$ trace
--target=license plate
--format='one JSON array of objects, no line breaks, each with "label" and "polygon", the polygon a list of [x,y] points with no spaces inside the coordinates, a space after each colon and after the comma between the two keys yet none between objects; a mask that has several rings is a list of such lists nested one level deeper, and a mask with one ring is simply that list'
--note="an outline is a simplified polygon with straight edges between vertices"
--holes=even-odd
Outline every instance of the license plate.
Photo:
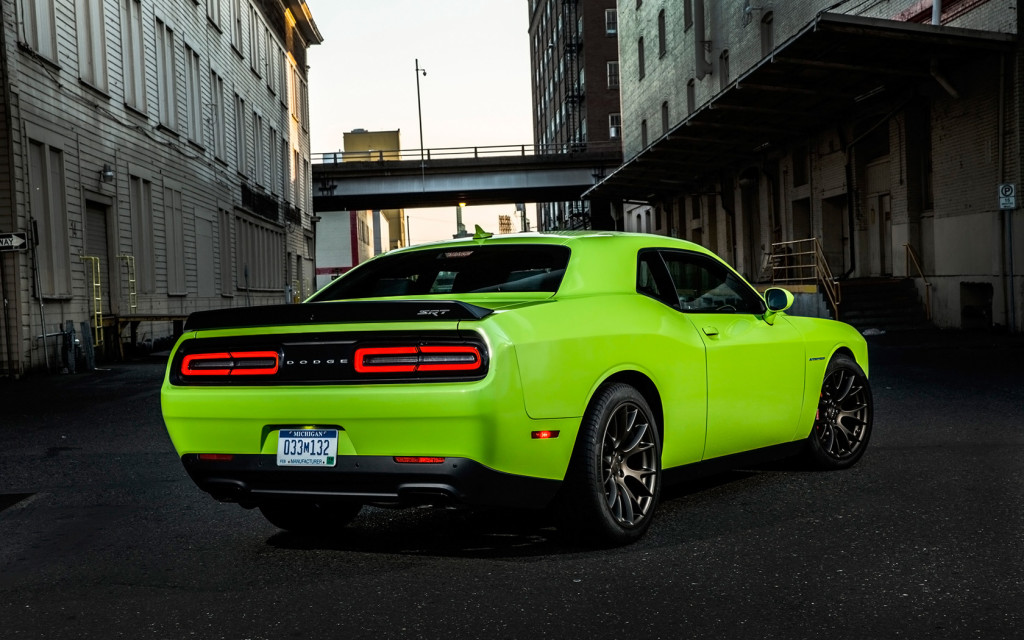
[{"label": "license plate", "polygon": [[278,466],[334,467],[336,462],[338,442],[338,431],[322,429],[299,429],[295,430],[279,430],[277,461]]}]

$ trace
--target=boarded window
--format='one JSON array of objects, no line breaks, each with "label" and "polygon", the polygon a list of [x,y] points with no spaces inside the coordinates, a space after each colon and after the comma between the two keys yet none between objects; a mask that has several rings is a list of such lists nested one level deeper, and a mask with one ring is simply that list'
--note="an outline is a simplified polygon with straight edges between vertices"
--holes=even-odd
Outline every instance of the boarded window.
[{"label": "boarded window", "polygon": [[182,191],[168,187],[164,189],[164,215],[166,247],[167,292],[173,295],[186,294],[185,267],[184,226],[182,203]]},{"label": "boarded window", "polygon": [[67,233],[66,198],[63,150],[30,139],[29,144],[29,167],[30,213],[38,245],[36,250],[40,275],[41,295],[46,296],[67,296],[71,294],[69,258],[70,253]]}]

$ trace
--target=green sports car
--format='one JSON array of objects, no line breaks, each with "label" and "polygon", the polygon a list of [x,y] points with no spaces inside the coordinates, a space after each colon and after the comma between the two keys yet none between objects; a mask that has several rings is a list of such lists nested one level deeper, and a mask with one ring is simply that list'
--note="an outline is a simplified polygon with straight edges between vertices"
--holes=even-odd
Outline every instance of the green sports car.
[{"label": "green sports car", "polygon": [[836,321],[786,315],[794,296],[778,287],[761,294],[710,251],[686,241],[644,234],[589,232],[495,236],[478,231],[474,237],[392,251],[359,265],[300,304],[215,310],[191,314],[172,353],[162,389],[162,413],[173,443],[191,479],[215,498],[257,508],[275,525],[293,531],[327,530],[347,524],[365,504],[447,504],[552,507],[561,527],[599,543],[627,543],[640,537],[649,526],[663,483],[700,471],[750,463],[750,457],[800,455],[816,467],[838,469],[852,466],[863,454],[871,433],[872,409],[866,342],[854,328]]}]

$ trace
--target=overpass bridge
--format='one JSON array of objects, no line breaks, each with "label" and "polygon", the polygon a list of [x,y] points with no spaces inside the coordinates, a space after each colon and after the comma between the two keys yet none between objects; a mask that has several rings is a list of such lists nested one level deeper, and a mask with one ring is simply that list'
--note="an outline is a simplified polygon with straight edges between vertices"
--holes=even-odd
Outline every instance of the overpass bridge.
[{"label": "overpass bridge", "polygon": [[417,208],[447,206],[462,202],[474,205],[574,201],[623,162],[620,143],[589,143],[568,150],[562,145],[523,145],[403,150],[384,150],[318,153],[312,154],[313,203],[315,212]]}]

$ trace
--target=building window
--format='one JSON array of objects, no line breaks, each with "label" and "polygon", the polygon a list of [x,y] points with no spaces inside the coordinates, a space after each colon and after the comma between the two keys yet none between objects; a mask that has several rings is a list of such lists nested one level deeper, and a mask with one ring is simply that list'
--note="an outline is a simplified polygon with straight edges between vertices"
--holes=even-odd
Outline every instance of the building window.
[{"label": "building window", "polygon": [[79,71],[81,80],[95,88],[105,92],[107,87],[106,49],[104,9],[102,0],[76,0],[76,25],[78,41]]},{"label": "building window", "polygon": [[164,187],[164,216],[166,251],[167,293],[173,295],[182,295],[186,293],[185,274],[184,221],[183,222],[182,194],[180,190]]},{"label": "building window", "polygon": [[298,207],[302,191],[301,188],[301,176],[299,172],[300,164],[300,155],[298,149],[292,149],[292,169],[291,192],[292,196],[291,201]]},{"label": "building window", "polygon": [[267,49],[267,70],[266,77],[268,90],[273,94],[277,94],[280,86],[280,62],[281,50],[268,31],[266,35]]},{"label": "building window", "polygon": [[638,64],[639,78],[642,79],[645,77],[645,68],[644,45],[644,37],[639,37],[637,46],[638,56]]},{"label": "building window", "polygon": [[268,134],[269,152],[267,156],[269,176],[268,189],[272,192],[277,192],[280,186],[279,173],[280,157],[277,151],[277,144],[278,137],[276,129],[272,126],[268,128]]},{"label": "building window", "polygon": [[242,7],[242,0],[227,0],[229,3],[229,9],[231,13],[231,41],[232,45],[238,54],[242,56],[243,48],[243,25],[244,15]]},{"label": "building window", "polygon": [[[694,20],[693,15],[693,0],[683,0],[684,22],[684,30],[689,30],[693,25]],[[697,0],[702,1],[704,0]]]},{"label": "building window", "polygon": [[764,14],[762,19],[760,32],[762,57],[766,57],[770,55],[774,49],[774,17],[773,12],[769,11]]},{"label": "building window", "polygon": [[618,61],[609,61],[607,64],[607,87],[610,89],[617,89],[619,86],[619,65]]},{"label": "building window", "polygon": [[157,59],[157,76],[159,111],[159,122],[171,130],[177,130],[176,95],[175,56],[174,45],[174,31],[157,18],[156,25]]},{"label": "building window", "polygon": [[729,52],[727,49],[722,51],[719,62],[720,90],[725,90],[730,81],[729,58]]},{"label": "building window", "polygon": [[280,144],[281,168],[281,194],[284,199],[290,201],[291,170],[290,161],[290,149],[287,140],[282,137],[279,142]]},{"label": "building window", "polygon": [[185,54],[185,87],[188,135],[189,139],[202,145],[202,119],[201,68],[199,54],[186,44],[184,48]]},{"label": "building window", "polygon": [[663,135],[667,133],[669,128],[669,106],[667,101],[664,101],[661,106],[661,115],[662,133]]},{"label": "building window", "polygon": [[262,185],[266,184],[265,165],[265,158],[266,154],[263,127],[263,119],[257,112],[253,111],[252,116],[253,143],[254,159],[255,163],[254,172],[254,177],[257,184]]},{"label": "building window", "polygon": [[641,123],[641,144],[644,149],[648,146],[648,130],[647,121],[645,118]]},{"label": "building window", "polygon": [[129,193],[132,235],[132,251],[136,261],[136,278],[139,293],[154,293],[154,275],[155,271],[153,259],[154,254],[152,181],[133,175],[129,179]]},{"label": "building window", "polygon": [[261,44],[261,36],[262,34],[260,17],[258,9],[253,5],[249,5],[249,48],[250,68],[257,76],[261,75],[263,68],[263,52]]},{"label": "building window", "polygon": [[234,281],[230,271],[232,248],[231,239],[232,215],[230,211],[222,210],[220,212],[218,235],[218,268],[221,280],[221,295],[230,297],[234,292]]},{"label": "building window", "polygon": [[226,160],[226,112],[224,98],[224,81],[217,72],[211,69],[210,74],[210,81],[213,143],[215,157],[222,160]]},{"label": "building window", "polygon": [[146,103],[145,49],[144,45],[141,0],[123,0],[122,31],[122,55],[124,68],[125,104],[141,113],[146,113]]},{"label": "building window", "polygon": [[19,0],[21,34],[20,32],[18,39],[44,58],[57,63],[55,21],[54,8],[55,4],[52,0]]},{"label": "building window", "polygon": [[665,57],[667,49],[666,34],[666,30],[665,9],[660,9],[658,16],[658,35],[659,57]]},{"label": "building window", "polygon": [[37,253],[39,262],[40,283],[42,296],[66,296],[71,294],[71,277],[68,257],[70,253],[67,231],[65,176],[63,150],[29,139],[29,204],[38,243]]},{"label": "building window", "polygon": [[248,175],[248,151],[246,121],[247,116],[246,109],[245,100],[236,93],[234,97],[235,107],[235,131],[236,153],[236,168],[239,174]]},{"label": "building window", "polygon": [[609,138],[612,140],[618,140],[621,136],[621,115],[618,113],[613,113],[608,115],[609,127]]},{"label": "building window", "polygon": [[219,30],[221,30],[223,26],[222,2],[226,0],[207,0],[207,16],[209,21]]},{"label": "building window", "polygon": [[283,263],[283,255],[284,249],[283,234],[275,229],[240,216],[235,216],[235,223],[237,256],[236,277],[239,289],[277,291],[281,291],[284,276]]},{"label": "building window", "polygon": [[605,23],[606,35],[612,36],[617,35],[617,13],[616,9],[605,9]]},{"label": "building window", "polygon": [[692,114],[696,108],[696,98],[695,79],[691,78],[688,82],[686,91],[687,109],[688,114]]}]

